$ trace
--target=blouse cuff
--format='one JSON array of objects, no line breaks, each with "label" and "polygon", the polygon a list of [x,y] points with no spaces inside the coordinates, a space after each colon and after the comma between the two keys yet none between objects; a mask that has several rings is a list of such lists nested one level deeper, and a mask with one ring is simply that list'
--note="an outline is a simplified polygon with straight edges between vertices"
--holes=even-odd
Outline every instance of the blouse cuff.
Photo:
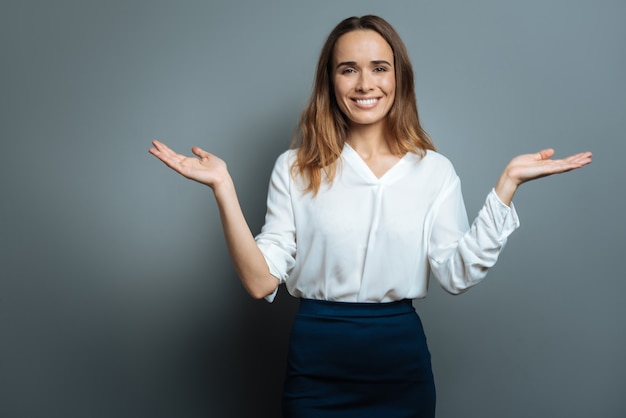
[{"label": "blouse cuff", "polygon": [[267,302],[272,303],[274,300],[277,294],[278,290],[278,285],[273,292],[269,295],[268,295],[264,298]]},{"label": "blouse cuff", "polygon": [[512,202],[508,207],[498,196],[493,188],[487,197],[483,211],[484,209],[486,217],[485,221],[490,224],[493,229],[497,231],[502,239],[505,239],[521,225],[514,205]]},{"label": "blouse cuff", "polygon": [[274,300],[277,294],[279,285],[285,281],[280,277],[280,275],[277,269],[271,262],[267,257],[265,257],[267,265],[268,265],[270,272],[271,275],[277,278],[278,282],[278,284],[272,293],[264,298],[267,302],[272,303]]},{"label": "blouse cuff", "polygon": [[[266,261],[271,275],[277,278],[279,284],[284,283],[288,275],[286,272],[290,269],[289,260],[285,258],[284,254],[273,246],[268,244],[267,246],[259,244],[259,247]],[[275,290],[269,295],[265,297],[265,300],[272,303],[278,291],[278,285]]]}]

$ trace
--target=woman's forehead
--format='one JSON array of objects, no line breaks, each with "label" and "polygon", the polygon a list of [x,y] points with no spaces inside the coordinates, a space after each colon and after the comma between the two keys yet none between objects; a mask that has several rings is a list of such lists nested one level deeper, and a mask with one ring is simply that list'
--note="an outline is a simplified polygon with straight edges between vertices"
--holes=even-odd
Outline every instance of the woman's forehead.
[{"label": "woman's forehead", "polygon": [[335,62],[350,61],[360,61],[364,60],[368,61],[389,60],[393,58],[393,52],[391,47],[380,34],[372,30],[355,30],[342,35],[337,41],[335,45],[333,57]]}]

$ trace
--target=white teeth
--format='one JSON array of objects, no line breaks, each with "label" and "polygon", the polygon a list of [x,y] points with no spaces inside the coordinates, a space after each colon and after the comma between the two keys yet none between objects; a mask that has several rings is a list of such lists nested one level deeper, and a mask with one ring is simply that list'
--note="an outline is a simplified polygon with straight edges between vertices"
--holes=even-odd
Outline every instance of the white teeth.
[{"label": "white teeth", "polygon": [[374,104],[379,100],[377,99],[356,99],[356,101],[358,104],[365,105],[370,105]]}]

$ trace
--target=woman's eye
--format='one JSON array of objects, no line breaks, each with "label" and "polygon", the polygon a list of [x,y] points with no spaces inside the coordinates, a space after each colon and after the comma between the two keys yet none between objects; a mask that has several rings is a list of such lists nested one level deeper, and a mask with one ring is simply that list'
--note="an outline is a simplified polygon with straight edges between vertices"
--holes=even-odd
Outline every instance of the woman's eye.
[{"label": "woman's eye", "polygon": [[345,68],[342,72],[342,74],[353,73],[356,71],[352,68]]},{"label": "woman's eye", "polygon": [[387,71],[387,68],[385,67],[378,67],[374,68],[374,71],[377,72],[383,72]]}]

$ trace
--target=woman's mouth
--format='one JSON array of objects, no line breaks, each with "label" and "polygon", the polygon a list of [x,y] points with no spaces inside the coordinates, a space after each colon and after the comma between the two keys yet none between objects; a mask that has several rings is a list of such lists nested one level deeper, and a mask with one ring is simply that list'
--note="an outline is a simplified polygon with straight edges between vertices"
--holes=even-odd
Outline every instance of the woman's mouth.
[{"label": "woman's mouth", "polygon": [[375,105],[381,99],[379,98],[365,98],[361,99],[352,99],[357,105],[365,107],[371,107]]}]

